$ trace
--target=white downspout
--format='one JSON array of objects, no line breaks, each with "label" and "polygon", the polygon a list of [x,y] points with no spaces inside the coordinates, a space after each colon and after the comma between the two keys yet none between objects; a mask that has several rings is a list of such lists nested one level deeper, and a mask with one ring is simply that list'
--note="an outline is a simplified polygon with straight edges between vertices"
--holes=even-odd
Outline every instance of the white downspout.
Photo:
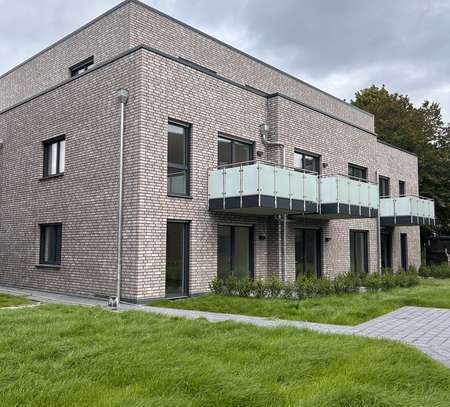
[{"label": "white downspout", "polygon": [[119,169],[118,214],[117,237],[117,266],[116,295],[115,308],[119,308],[120,303],[121,289],[122,256],[122,239],[123,217],[123,167],[124,145],[124,136],[125,114],[125,106],[128,101],[129,93],[127,89],[119,89],[117,92],[117,97],[120,104],[120,136],[119,159]]},{"label": "white downspout", "polygon": [[[282,261],[282,281],[287,282],[286,267],[286,252],[287,230],[287,214],[282,214],[282,220],[279,219],[279,226],[281,226],[281,222],[283,224],[282,245],[281,251]],[[269,126],[266,124],[261,124],[260,127],[260,132],[262,143],[266,146],[276,146],[282,148],[282,163],[283,167],[285,166],[286,156],[284,143],[278,142],[273,142],[268,140],[269,130]],[[279,241],[281,240],[279,237]]]}]

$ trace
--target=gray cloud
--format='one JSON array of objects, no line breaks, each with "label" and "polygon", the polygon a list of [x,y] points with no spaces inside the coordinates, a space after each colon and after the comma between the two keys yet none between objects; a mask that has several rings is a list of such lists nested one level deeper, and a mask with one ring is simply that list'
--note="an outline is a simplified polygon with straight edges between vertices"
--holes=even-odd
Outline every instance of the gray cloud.
[{"label": "gray cloud", "polygon": [[[416,104],[428,98],[442,104],[446,120],[450,120],[450,43],[448,39],[450,28],[450,2],[443,0],[379,0],[375,1],[347,0],[162,0],[146,0],[147,3],[311,83],[342,98],[351,99],[357,89],[373,84],[384,84],[392,91],[408,94]],[[75,2],[63,2],[56,0],[0,0],[0,73],[5,71],[116,4],[115,0],[79,0]]]}]

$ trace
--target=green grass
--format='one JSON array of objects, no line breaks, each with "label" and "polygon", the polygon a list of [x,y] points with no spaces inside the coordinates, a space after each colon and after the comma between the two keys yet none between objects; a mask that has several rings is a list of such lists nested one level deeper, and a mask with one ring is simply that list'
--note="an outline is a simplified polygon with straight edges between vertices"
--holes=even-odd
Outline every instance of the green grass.
[{"label": "green grass", "polygon": [[9,295],[0,293],[0,308],[7,307],[23,305],[29,304],[30,302],[29,300],[23,297]]},{"label": "green grass", "polygon": [[416,306],[446,308],[450,308],[450,280],[441,280],[427,279],[421,281],[420,285],[410,288],[397,288],[381,292],[371,292],[364,294],[350,294],[336,295],[313,299],[299,300],[267,299],[232,297],[213,295],[194,297],[178,300],[163,300],[150,303],[147,305],[156,306],[216,312],[260,316],[283,319],[297,320],[344,325],[356,325],[384,314],[403,306]]},{"label": "green grass", "polygon": [[446,407],[450,405],[450,370],[412,348],[396,342],[358,337],[324,334],[289,328],[267,329],[229,322],[215,324],[202,320],[175,319],[138,312],[115,313],[95,308],[48,306],[12,311],[0,310],[0,406],[14,407],[23,406],[93,407],[136,406],[273,406],[334,407]]}]

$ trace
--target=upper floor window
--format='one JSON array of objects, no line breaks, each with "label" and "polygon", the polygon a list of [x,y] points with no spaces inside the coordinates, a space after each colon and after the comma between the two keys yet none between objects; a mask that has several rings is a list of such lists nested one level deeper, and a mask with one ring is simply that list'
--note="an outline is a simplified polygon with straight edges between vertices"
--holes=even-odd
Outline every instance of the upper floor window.
[{"label": "upper floor window", "polygon": [[350,177],[359,178],[357,179],[367,180],[367,168],[359,166],[352,164],[348,164],[348,174]]},{"label": "upper floor window", "polygon": [[189,149],[190,127],[188,124],[184,124],[177,122],[169,121],[168,138],[168,194],[185,196],[189,195]]},{"label": "upper floor window", "polygon": [[294,164],[295,168],[306,170],[317,173],[321,172],[320,171],[320,157],[309,153],[299,152],[301,151],[295,151],[294,156]]},{"label": "upper floor window", "polygon": [[65,165],[65,136],[61,136],[44,142],[44,165],[43,176],[46,177],[58,175],[62,175],[64,173]]},{"label": "upper floor window", "polygon": [[80,74],[85,72],[89,69],[94,65],[94,57],[92,56],[76,64],[69,68],[71,77],[73,77]]},{"label": "upper floor window", "polygon": [[405,196],[406,194],[406,185],[405,181],[401,181],[400,179],[399,184],[399,196]]},{"label": "upper floor window", "polygon": [[222,136],[219,136],[218,141],[218,166],[250,161],[253,159],[253,144],[244,142],[236,140]]},{"label": "upper floor window", "polygon": [[386,177],[380,176],[379,177],[379,196],[381,197],[385,197],[390,196],[390,179]]},{"label": "upper floor window", "polygon": [[40,225],[40,264],[61,265],[61,254],[62,232],[62,224],[48,224]]}]

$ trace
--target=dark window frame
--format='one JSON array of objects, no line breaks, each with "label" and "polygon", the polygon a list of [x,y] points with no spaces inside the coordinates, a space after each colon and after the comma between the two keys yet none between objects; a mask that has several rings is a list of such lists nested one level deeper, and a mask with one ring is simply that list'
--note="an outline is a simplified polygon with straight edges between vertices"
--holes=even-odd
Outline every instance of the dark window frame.
[{"label": "dark window frame", "polygon": [[[316,171],[311,171],[319,176],[321,173],[321,160],[322,158],[320,154],[310,152],[310,151],[303,150],[301,149],[295,148],[294,151],[294,158],[296,154],[301,154],[302,156],[302,167],[295,167],[295,169],[299,170],[310,171],[312,170],[309,170],[305,169],[304,161],[304,157],[307,156],[316,160],[317,166],[317,173]],[[294,159],[294,165],[295,163],[295,157]]]},{"label": "dark window frame", "polygon": [[406,182],[402,180],[399,180],[399,196],[401,197],[406,195]]},{"label": "dark window frame", "polygon": [[[305,254],[306,250],[306,246],[305,231],[309,231],[313,230],[317,233],[316,240],[317,238],[316,245],[316,260],[317,264],[316,277],[321,279],[322,275],[322,249],[321,251],[322,245],[322,230],[320,229],[308,228],[303,228],[299,227],[301,228],[296,228],[297,230],[301,230],[304,235],[303,236],[303,250]],[[297,274],[296,272],[296,278],[298,278]],[[295,256],[296,258],[296,254],[295,252]],[[297,265],[297,260],[296,263]]]},{"label": "dark window frame", "polygon": [[[184,281],[184,288],[182,296],[190,296],[190,286],[189,282],[190,274],[190,252],[191,230],[191,221],[189,220],[171,219],[167,219],[166,227],[166,268],[167,266],[167,232],[168,228],[167,225],[170,223],[174,223],[183,224],[184,226],[183,235],[184,233],[184,245],[183,249],[184,263],[183,277]],[[170,298],[176,298],[174,297],[167,297]]]},{"label": "dark window frame", "polygon": [[[352,178],[357,179],[361,181],[368,181],[368,168],[356,164],[350,163],[348,163],[348,176]],[[355,170],[362,171],[363,173],[363,177],[360,177],[352,174],[351,171],[351,170]]]},{"label": "dark window frame", "polygon": [[167,147],[169,150],[169,125],[179,126],[184,128],[185,134],[185,157],[186,165],[184,166],[174,163],[170,164],[168,154],[167,157],[167,181],[169,180],[169,168],[172,168],[183,171],[185,172],[186,180],[186,189],[185,193],[181,193],[171,192],[169,189],[169,182],[167,182],[167,194],[170,197],[191,198],[191,150],[192,128],[192,124],[175,119],[169,117],[167,124]]},{"label": "dark window frame", "polygon": [[[392,253],[393,255],[392,246],[393,239],[392,232],[390,231],[381,231],[381,237],[380,241],[381,245],[380,247],[381,255],[381,261],[385,263],[384,266],[382,263],[381,266],[383,268],[388,268],[392,269]],[[383,249],[383,235],[386,239],[387,245],[386,250],[387,248],[387,257],[388,258],[384,259],[383,252],[382,247]]]},{"label": "dark window frame", "polygon": [[219,154],[217,160],[217,166],[230,165],[237,164],[238,163],[235,158],[236,155],[235,148],[236,143],[243,144],[249,147],[250,153],[249,161],[253,161],[254,159],[255,142],[250,140],[231,135],[219,131],[217,141],[217,149],[219,146],[220,139],[226,140],[230,142],[231,150],[231,159],[232,163],[228,164],[220,164],[219,159]]},{"label": "dark window frame", "polygon": [[[61,153],[60,155],[61,142],[66,140],[66,135],[61,135],[48,139],[42,142],[43,146],[43,178],[49,178],[64,175],[65,171],[61,171],[60,165]],[[49,174],[49,154],[51,146],[57,142],[57,155],[56,174]],[[65,156],[65,149],[64,154]]]},{"label": "dark window frame", "polygon": [[[231,270],[233,270],[234,263],[235,259],[235,227],[244,227],[249,229],[249,278],[254,279],[255,277],[255,229],[254,225],[226,224],[217,224],[217,237],[219,234],[219,227],[227,227],[231,228],[230,239],[230,260]],[[219,270],[217,270],[217,276],[219,279]]]},{"label": "dark window frame", "polygon": [[364,268],[363,273],[367,274],[369,271],[369,231],[367,230],[350,229],[349,234],[350,258],[350,272],[355,273],[356,271],[354,266],[355,264],[356,251],[353,244],[351,244],[355,242],[355,237],[354,239],[355,234],[364,234]]},{"label": "dark window frame", "polygon": [[[69,68],[70,76],[73,77],[77,76],[89,70],[94,64],[94,56],[91,56],[81,61],[70,67]],[[79,71],[84,70],[81,72]]]},{"label": "dark window frame", "polygon": [[[57,266],[61,266],[62,239],[62,223],[45,223],[39,225],[40,231],[40,239],[39,260],[39,264],[42,265]],[[55,228],[55,234],[56,232],[55,241],[55,261],[53,262],[49,261],[45,261],[45,232],[47,228]]]},{"label": "dark window frame", "polygon": [[[391,195],[391,191],[390,178],[385,176],[379,175],[378,183],[379,185],[379,196],[382,197],[388,197]],[[381,191],[382,193],[380,186],[382,184],[381,180],[382,181],[386,182],[387,188],[387,194],[382,194]]]}]

